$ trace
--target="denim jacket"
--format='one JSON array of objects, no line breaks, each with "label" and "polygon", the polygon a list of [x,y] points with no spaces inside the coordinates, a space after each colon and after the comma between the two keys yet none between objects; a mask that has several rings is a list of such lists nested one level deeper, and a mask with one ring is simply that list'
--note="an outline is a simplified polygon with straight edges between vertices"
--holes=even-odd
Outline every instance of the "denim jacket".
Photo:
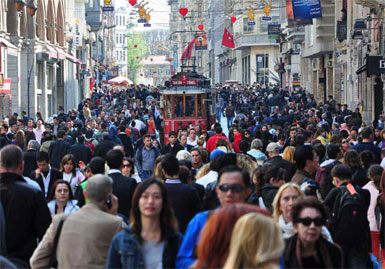
[{"label": "denim jacket", "polygon": [[[132,232],[130,226],[126,226],[125,229],[118,233],[114,238],[110,247],[108,256],[108,260],[106,268],[145,268],[145,264],[144,259],[142,252],[142,248],[141,243],[137,235]],[[184,237],[179,233],[177,234],[170,229],[166,229],[165,242],[162,263],[164,268],[175,268],[175,262],[176,256],[178,252],[179,247]]]}]

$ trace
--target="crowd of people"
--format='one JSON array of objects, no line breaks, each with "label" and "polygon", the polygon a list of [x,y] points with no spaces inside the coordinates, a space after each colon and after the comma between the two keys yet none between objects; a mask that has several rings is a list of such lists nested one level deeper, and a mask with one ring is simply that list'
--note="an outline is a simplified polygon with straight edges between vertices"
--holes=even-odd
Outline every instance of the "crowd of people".
[{"label": "crowd of people", "polygon": [[[351,111],[348,106],[339,104],[330,96],[325,104],[316,103],[312,95],[301,89],[289,90],[265,85],[217,87],[216,102],[216,121],[206,131],[203,126],[190,124],[164,135],[159,89],[139,86],[120,91],[98,89],[76,109],[65,112],[60,106],[57,114],[46,120],[39,113],[33,118],[15,113],[3,121],[0,128],[0,267],[9,268],[250,268],[381,268],[385,268],[385,171],[385,115],[370,124],[364,122],[358,109]],[[222,117],[226,117],[228,133],[223,132]]]}]

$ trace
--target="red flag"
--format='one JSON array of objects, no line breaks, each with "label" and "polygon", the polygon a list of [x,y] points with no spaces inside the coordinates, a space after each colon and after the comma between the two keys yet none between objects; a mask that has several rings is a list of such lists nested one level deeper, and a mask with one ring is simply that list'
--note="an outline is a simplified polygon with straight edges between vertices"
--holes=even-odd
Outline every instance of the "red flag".
[{"label": "red flag", "polygon": [[222,45],[229,48],[235,48],[235,45],[233,37],[228,31],[225,27],[222,41]]},{"label": "red flag", "polygon": [[188,45],[183,53],[181,57],[181,61],[186,58],[190,59],[192,54],[193,46],[194,48],[195,39],[195,37]]}]

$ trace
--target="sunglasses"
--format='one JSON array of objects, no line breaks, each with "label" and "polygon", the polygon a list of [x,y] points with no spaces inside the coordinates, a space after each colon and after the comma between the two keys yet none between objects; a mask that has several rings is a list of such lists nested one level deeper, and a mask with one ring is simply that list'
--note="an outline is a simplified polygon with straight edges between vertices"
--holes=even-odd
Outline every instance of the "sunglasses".
[{"label": "sunglasses", "polygon": [[243,186],[239,184],[227,185],[229,184],[222,184],[224,185],[219,185],[218,187],[220,191],[226,193],[230,190],[234,193],[238,193],[244,190],[245,189],[244,186]]},{"label": "sunglasses", "polygon": [[347,140],[343,140],[342,142],[341,140],[342,144],[347,143],[349,142]]},{"label": "sunglasses", "polygon": [[127,164],[123,165],[123,167],[131,167],[131,165],[130,164]]},{"label": "sunglasses", "polygon": [[313,224],[314,222],[315,226],[319,227],[324,225],[324,220],[322,218],[318,217],[319,218],[313,218],[307,217],[305,218],[301,218],[297,221],[300,223],[301,223],[306,226],[310,226],[312,222]]}]

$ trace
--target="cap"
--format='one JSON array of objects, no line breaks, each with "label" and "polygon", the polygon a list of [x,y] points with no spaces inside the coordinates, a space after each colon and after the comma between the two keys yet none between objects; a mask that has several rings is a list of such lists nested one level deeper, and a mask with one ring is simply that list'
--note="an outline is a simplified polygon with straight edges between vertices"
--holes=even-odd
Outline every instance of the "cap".
[{"label": "cap", "polygon": [[272,142],[268,144],[266,148],[266,152],[274,152],[277,148],[278,150],[278,144],[274,142]]},{"label": "cap", "polygon": [[217,149],[215,149],[210,155],[210,160],[213,160],[215,157],[225,154],[227,154],[221,150]]}]

